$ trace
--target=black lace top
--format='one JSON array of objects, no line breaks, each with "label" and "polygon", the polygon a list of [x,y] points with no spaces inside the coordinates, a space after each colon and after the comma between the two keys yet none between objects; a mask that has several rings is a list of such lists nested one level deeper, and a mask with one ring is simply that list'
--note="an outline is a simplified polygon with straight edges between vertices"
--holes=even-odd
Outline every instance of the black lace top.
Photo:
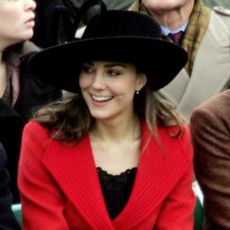
[{"label": "black lace top", "polygon": [[109,174],[105,171],[99,167],[98,166],[97,170],[99,177],[103,193],[103,194],[107,209],[111,219],[114,219],[122,210],[126,204],[130,195],[135,177],[136,173],[136,168],[128,169],[124,172],[119,175],[113,175]]}]

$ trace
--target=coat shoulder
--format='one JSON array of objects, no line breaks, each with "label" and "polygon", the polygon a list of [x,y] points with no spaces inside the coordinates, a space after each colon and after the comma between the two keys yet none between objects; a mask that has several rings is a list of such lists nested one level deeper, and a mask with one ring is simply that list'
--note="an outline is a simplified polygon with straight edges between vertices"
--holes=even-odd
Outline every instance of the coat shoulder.
[{"label": "coat shoulder", "polygon": [[211,12],[211,13],[213,16],[211,17],[215,19],[212,19],[212,24],[216,25],[216,27],[219,27],[223,29],[224,26],[224,29],[225,27],[224,32],[225,30],[229,32],[230,30],[230,9],[224,8],[225,7],[216,6],[215,8],[214,6]]},{"label": "coat shoulder", "polygon": [[24,139],[26,139],[32,141],[37,141],[41,143],[42,145],[50,139],[50,134],[48,129],[42,125],[35,121],[29,121],[25,126],[23,131],[23,135]]},{"label": "coat shoulder", "polygon": [[211,135],[214,135],[217,131],[218,130],[222,129],[222,132],[227,132],[228,134],[229,130],[230,108],[230,90],[227,90],[217,96],[214,97],[205,102],[195,109],[192,114],[191,119],[191,128],[192,136],[195,136],[200,134],[201,133],[206,133],[208,129],[212,129],[216,131]]},{"label": "coat shoulder", "polygon": [[220,47],[226,48],[227,46],[229,49],[230,45],[229,39],[230,35],[230,15],[228,15],[230,10],[228,9],[217,7],[215,9],[215,6],[211,12],[210,20],[207,32],[211,35],[212,38],[218,43]]},{"label": "coat shoulder", "polygon": [[205,111],[209,113],[220,115],[223,113],[230,113],[230,90],[226,90],[218,95],[213,97],[210,99],[206,101],[199,106],[193,111],[193,115],[199,113],[205,112]]},{"label": "coat shoulder", "polygon": [[190,131],[189,127],[185,125],[183,128],[183,133],[182,131],[181,135],[176,135],[177,131],[178,133],[178,128],[173,126],[168,128],[161,129],[159,133],[159,137],[161,142],[166,150],[170,153],[170,152],[174,152],[178,154],[181,158],[183,156],[186,161],[190,163],[193,158],[193,149],[191,139]]},{"label": "coat shoulder", "polygon": [[230,17],[230,9],[225,8],[220,6],[215,6],[214,8],[213,6],[213,11],[218,14],[221,15],[225,16]]}]

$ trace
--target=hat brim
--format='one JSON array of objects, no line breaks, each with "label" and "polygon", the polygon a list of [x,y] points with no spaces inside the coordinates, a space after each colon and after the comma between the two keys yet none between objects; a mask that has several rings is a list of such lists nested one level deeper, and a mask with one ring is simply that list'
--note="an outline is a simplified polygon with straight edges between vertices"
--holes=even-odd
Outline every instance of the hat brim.
[{"label": "hat brim", "polygon": [[142,67],[142,68],[147,75],[147,82],[154,91],[166,86],[178,73],[185,65],[187,61],[187,53],[180,47],[170,42],[146,37],[103,37],[105,38],[81,39],[65,44],[53,47],[47,49],[32,55],[29,61],[29,67],[33,75],[50,85],[72,92],[79,92],[79,87],[78,78],[84,61],[112,61],[127,62],[137,64]]}]

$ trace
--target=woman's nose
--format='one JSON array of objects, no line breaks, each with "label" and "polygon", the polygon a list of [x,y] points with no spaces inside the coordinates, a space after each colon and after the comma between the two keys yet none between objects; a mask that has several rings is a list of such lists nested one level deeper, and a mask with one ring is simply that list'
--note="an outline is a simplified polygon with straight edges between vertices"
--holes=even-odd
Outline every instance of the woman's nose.
[{"label": "woman's nose", "polygon": [[96,89],[104,89],[105,87],[105,80],[102,75],[101,73],[96,73],[93,79],[92,83],[92,87]]},{"label": "woman's nose", "polygon": [[25,0],[25,4],[24,5],[26,10],[30,10],[34,11],[36,8],[36,4],[34,0]]}]

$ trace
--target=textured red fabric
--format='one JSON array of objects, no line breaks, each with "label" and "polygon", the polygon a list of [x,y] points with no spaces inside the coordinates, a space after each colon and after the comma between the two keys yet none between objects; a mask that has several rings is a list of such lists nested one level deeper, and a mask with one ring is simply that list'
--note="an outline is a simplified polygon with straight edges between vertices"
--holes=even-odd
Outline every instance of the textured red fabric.
[{"label": "textured red fabric", "polygon": [[195,200],[194,194],[192,190],[193,168],[192,160],[193,156],[193,152],[188,129],[187,128],[182,138],[173,139],[170,135],[171,129],[159,129],[159,137],[162,143],[161,149],[151,136],[145,124],[143,124],[142,131],[142,136],[141,153],[137,172],[132,192],[127,204],[122,211],[114,220],[110,220],[104,201],[104,200],[96,170],[88,135],[77,145],[65,145],[51,139],[48,134],[47,130],[35,122],[30,122],[24,130],[23,137],[21,155],[19,165],[19,186],[21,193],[21,199],[23,211],[23,230],[34,229],[39,230],[76,229],[125,230],[129,229],[142,230],[158,229],[183,230],[193,230],[193,215]]}]

